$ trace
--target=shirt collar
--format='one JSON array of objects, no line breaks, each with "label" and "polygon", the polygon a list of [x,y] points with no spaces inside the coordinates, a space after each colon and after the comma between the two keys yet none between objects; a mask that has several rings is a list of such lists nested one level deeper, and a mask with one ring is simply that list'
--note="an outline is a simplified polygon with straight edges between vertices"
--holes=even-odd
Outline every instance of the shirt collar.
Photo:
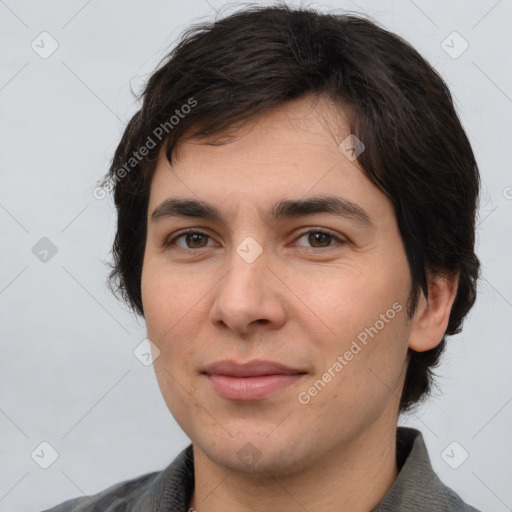
[{"label": "shirt collar", "polygon": [[397,427],[397,462],[399,473],[394,483],[379,504],[371,512],[403,512],[413,510],[429,510],[452,512],[460,511],[479,512],[474,508],[468,505],[451,489],[443,484],[431,464],[427,449],[421,432],[413,428]]},{"label": "shirt collar", "polygon": [[[415,429],[406,427],[397,427],[397,465],[399,469],[399,474],[395,481],[380,503],[370,512],[395,512],[415,510],[420,510],[428,503],[435,505],[433,509],[440,510],[475,510],[470,507],[466,508],[463,502],[452,490],[445,486],[433,470],[421,432]],[[194,487],[193,445],[191,444],[183,450],[165,470],[160,473],[146,490],[142,499],[138,502],[141,508],[136,508],[133,512],[141,512],[149,510],[160,512],[174,511],[179,512],[187,512]]]}]

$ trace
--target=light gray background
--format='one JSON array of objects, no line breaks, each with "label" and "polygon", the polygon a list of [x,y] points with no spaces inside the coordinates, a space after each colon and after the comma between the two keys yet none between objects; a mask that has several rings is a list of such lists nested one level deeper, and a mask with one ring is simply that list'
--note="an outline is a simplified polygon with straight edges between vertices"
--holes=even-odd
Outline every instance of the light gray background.
[{"label": "light gray background", "polygon": [[[129,86],[137,92],[175,39],[191,22],[212,20],[225,3],[211,0],[167,1],[28,1],[0,0],[0,116],[1,164],[0,187],[1,262],[0,269],[1,400],[0,407],[1,448],[0,511],[38,511],[77,495],[95,493],[118,481],[163,468],[189,442],[168,411],[158,389],[152,366],[145,367],[131,353],[145,336],[145,330],[109,292],[105,284],[110,247],[114,237],[115,215],[110,196],[100,201],[91,195],[97,181],[105,172],[125,124],[136,110]],[[512,378],[510,373],[512,314],[511,234],[512,180],[510,159],[512,100],[511,46],[512,0],[434,1],[407,0],[350,2],[340,0],[310,5],[364,12],[411,43],[445,78],[456,100],[456,107],[473,145],[482,175],[483,185],[478,232],[478,253],[484,268],[478,299],[461,335],[452,337],[440,371],[441,392],[404,423],[419,428],[424,434],[434,468],[443,481],[479,509],[498,512],[512,510]],[[48,469],[42,469],[30,455],[45,440],[60,454]],[[458,469],[452,469],[440,454],[455,440],[470,456]],[[45,30],[60,44],[48,59],[41,58],[30,45]],[[469,48],[455,60],[440,45],[455,30],[469,43]],[[44,264],[31,251],[40,238],[47,237],[59,248],[57,254]],[[458,446],[451,456],[461,457]]]}]

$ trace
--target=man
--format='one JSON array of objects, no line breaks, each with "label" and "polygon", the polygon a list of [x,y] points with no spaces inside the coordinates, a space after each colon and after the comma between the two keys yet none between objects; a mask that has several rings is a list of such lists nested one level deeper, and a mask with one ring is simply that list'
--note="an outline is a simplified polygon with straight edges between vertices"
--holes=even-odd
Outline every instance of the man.
[{"label": "man", "polygon": [[218,22],[191,29],[147,83],[141,109],[130,121],[115,154],[105,186],[113,186],[118,220],[111,285],[146,322],[159,386],[170,411],[192,442],[165,470],[117,484],[98,494],[65,502],[52,511],[305,511],[475,511],[433,473],[420,431],[397,426],[398,416],[429,395],[432,372],[445,346],[445,336],[460,332],[463,320],[474,303],[480,264],[474,252],[475,216],[479,190],[479,174],[471,146],[455,112],[448,89],[434,69],[405,41],[363,18],[279,6],[246,8]]}]

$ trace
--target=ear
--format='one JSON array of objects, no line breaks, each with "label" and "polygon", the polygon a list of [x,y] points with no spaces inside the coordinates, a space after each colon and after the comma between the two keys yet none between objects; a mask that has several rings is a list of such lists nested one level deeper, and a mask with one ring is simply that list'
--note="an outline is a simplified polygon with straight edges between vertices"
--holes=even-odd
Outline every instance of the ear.
[{"label": "ear", "polygon": [[428,299],[421,293],[418,301],[418,305],[412,320],[412,326],[408,345],[413,351],[422,352],[434,348],[440,343],[446,331],[448,324],[451,310],[457,293],[458,285],[458,273],[452,276],[440,275],[430,276],[428,283]]}]

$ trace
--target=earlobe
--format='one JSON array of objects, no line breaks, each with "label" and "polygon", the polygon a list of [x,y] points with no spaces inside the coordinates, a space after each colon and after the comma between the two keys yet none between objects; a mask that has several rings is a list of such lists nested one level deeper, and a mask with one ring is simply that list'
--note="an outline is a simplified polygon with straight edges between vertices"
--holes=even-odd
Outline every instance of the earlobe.
[{"label": "earlobe", "polygon": [[429,294],[428,301],[422,293],[412,322],[413,324],[408,344],[409,348],[418,352],[429,350],[437,346],[441,341],[447,329],[452,307],[456,297],[458,286],[458,274],[451,275],[435,275],[430,277],[428,290]]}]

